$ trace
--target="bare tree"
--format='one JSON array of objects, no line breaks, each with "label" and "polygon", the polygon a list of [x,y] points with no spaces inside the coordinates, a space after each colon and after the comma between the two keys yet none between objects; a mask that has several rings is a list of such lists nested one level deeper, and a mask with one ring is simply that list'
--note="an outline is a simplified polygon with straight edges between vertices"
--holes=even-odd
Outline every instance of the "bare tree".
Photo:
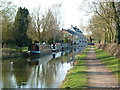
[{"label": "bare tree", "polygon": [[[101,2],[96,1],[92,2],[89,2],[88,4],[90,8],[91,6],[91,10],[89,9],[86,10],[88,14],[89,13],[94,12],[94,15],[91,19],[90,23],[91,23],[88,28],[89,29],[90,29],[93,35],[96,36],[96,33],[99,32],[99,34],[102,34],[98,36],[101,36],[105,38],[103,38],[99,37],[99,40],[103,42],[101,43],[114,43],[116,40],[117,39],[116,36],[119,37],[119,31],[116,27],[120,28],[119,27],[119,23],[118,25],[119,21],[118,20],[119,20],[118,15],[118,11],[116,11],[117,9],[115,6],[117,5],[113,2]],[[88,2],[85,0],[84,0],[84,2]],[[117,20],[117,23],[115,23],[116,21]],[[91,26],[92,28],[92,29],[90,28]],[[116,20],[115,18],[116,16]],[[97,36],[96,38],[98,38]]]},{"label": "bare tree", "polygon": [[30,22],[28,28],[27,33],[29,37],[30,38],[34,41],[42,42],[41,41],[41,24],[42,26],[41,19],[41,15],[42,15],[40,7],[38,9],[34,9],[33,13],[32,13],[30,18],[29,16]]},{"label": "bare tree", "polygon": [[33,39],[31,40],[36,40],[40,42],[44,42],[43,41],[47,43],[53,43],[54,41],[54,44],[56,40],[60,40],[60,38],[57,38],[62,36],[59,30],[60,30],[61,20],[60,13],[59,15],[61,4],[58,4],[54,6],[54,9],[53,6],[51,10],[51,8],[46,9],[45,12],[41,13],[42,11],[41,12],[40,7],[37,11],[36,9],[33,14],[32,14],[30,19],[31,23],[29,25],[28,33],[27,31],[29,37]]},{"label": "bare tree", "polygon": [[4,45],[5,46],[7,42],[14,39],[14,34],[12,33],[14,33],[12,28],[13,24],[13,19],[15,15],[16,7],[11,1],[6,2],[8,1],[0,1],[0,10],[1,22],[2,26],[0,27],[1,29],[0,30],[2,30],[2,41]]},{"label": "bare tree", "polygon": [[55,35],[57,31],[59,28],[58,29],[59,24],[58,26],[57,21],[52,11],[53,10],[48,9],[44,15],[42,17],[42,28],[43,30],[42,35],[43,35],[46,42],[48,42],[49,39],[51,39],[55,40]]}]

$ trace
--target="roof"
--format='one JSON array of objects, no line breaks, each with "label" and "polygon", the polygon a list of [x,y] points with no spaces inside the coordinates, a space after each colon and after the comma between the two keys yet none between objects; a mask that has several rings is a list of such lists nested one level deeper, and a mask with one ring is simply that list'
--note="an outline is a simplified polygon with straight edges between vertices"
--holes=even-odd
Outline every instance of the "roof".
[{"label": "roof", "polygon": [[65,30],[67,29],[63,29],[63,30],[68,32],[69,33],[73,35],[79,35],[77,33],[69,29]]},{"label": "roof", "polygon": [[77,33],[69,29],[67,30],[66,31],[74,35],[77,35]]},{"label": "roof", "polygon": [[82,31],[76,27],[73,27],[73,29],[77,32],[83,33],[82,32]]}]

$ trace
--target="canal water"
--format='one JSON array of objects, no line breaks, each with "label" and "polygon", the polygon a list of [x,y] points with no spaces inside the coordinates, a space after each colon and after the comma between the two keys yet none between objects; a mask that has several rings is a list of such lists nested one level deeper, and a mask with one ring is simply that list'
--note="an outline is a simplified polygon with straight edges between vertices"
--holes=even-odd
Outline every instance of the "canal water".
[{"label": "canal water", "polygon": [[62,82],[64,80],[68,70],[72,68],[73,67],[73,63],[75,59],[75,55],[80,52],[83,48],[77,48],[79,49],[69,50],[68,50],[64,52],[59,52],[54,55],[49,55],[38,57],[21,58],[17,58],[5,60],[2,61],[2,82],[0,82],[1,85],[0,86],[2,86],[2,88],[58,88]]}]

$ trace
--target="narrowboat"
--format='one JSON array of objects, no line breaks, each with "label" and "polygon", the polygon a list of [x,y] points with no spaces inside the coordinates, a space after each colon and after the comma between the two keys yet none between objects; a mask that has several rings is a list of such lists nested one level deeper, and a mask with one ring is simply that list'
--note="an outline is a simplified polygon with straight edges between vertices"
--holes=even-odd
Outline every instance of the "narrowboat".
[{"label": "narrowboat", "polygon": [[28,56],[35,55],[39,56],[40,55],[54,54],[57,52],[62,51],[63,51],[69,48],[66,48],[69,46],[67,45],[62,45],[61,43],[57,43],[49,45],[44,44],[34,43],[35,44],[31,44],[28,48],[27,54]]},{"label": "narrowboat", "polygon": [[36,43],[35,44],[31,44],[28,48],[28,55],[44,55],[50,53],[52,53],[51,46],[49,45],[44,45]]}]

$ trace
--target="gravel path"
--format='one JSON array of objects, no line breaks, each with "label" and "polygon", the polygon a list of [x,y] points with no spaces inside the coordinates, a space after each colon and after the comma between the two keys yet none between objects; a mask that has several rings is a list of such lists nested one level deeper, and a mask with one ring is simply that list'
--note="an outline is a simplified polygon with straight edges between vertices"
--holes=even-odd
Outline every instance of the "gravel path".
[{"label": "gravel path", "polygon": [[92,88],[91,90],[93,90],[94,87],[95,88],[97,88],[102,90],[105,89],[117,89],[118,90],[118,81],[117,77],[113,75],[109,69],[98,60],[97,61],[96,55],[94,51],[94,48],[91,48],[88,53],[87,57],[87,61],[88,71],[87,69],[88,77],[88,87],[91,88]]}]

